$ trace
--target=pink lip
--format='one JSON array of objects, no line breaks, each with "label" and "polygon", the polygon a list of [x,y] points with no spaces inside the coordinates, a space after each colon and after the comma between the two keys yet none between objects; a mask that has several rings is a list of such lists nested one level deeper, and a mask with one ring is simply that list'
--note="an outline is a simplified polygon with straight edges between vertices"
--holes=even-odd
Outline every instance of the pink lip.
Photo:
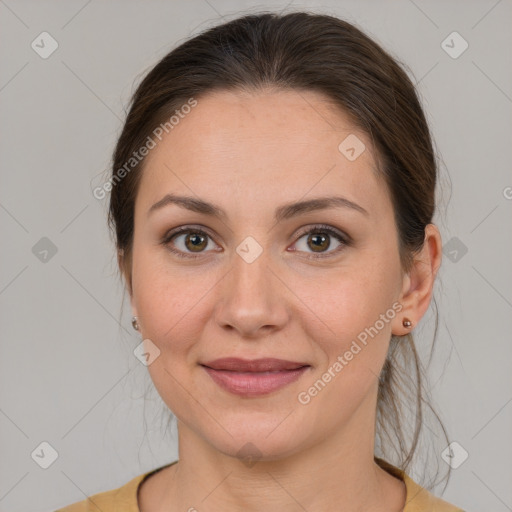
[{"label": "pink lip", "polygon": [[304,366],[308,366],[308,364],[303,362],[296,362],[273,358],[264,358],[251,360],[232,357],[226,357],[207,362],[201,364],[215,370],[228,370],[242,372],[263,372],[270,371],[293,370]]},{"label": "pink lip", "polygon": [[263,395],[279,389],[296,380],[311,367],[303,363],[299,363],[277,359],[244,360],[235,358],[223,358],[202,365],[211,378],[222,388],[234,394],[247,397]]}]

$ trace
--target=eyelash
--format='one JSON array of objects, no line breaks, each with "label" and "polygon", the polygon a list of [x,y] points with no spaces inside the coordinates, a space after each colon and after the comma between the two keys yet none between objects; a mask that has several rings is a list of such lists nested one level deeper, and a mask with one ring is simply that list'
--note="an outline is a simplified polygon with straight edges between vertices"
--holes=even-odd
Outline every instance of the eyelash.
[{"label": "eyelash", "polygon": [[[297,240],[308,234],[327,234],[333,237],[342,244],[336,249],[332,251],[306,256],[306,258],[313,259],[317,259],[331,257],[352,244],[351,238],[341,233],[329,226],[321,224],[322,225],[317,225],[299,233]],[[177,236],[183,234],[198,234],[212,239],[212,237],[204,230],[190,226],[182,226],[166,234],[161,241],[161,244],[167,247],[167,249],[181,258],[195,259],[202,256],[205,252],[201,252],[196,254],[182,252],[171,247],[170,242]]]}]

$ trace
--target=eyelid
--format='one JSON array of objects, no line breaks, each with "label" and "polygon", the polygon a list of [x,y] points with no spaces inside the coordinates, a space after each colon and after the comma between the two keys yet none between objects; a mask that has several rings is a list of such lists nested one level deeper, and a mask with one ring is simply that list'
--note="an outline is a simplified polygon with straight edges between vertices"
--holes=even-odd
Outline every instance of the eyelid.
[{"label": "eyelid", "polygon": [[352,243],[352,240],[350,236],[342,231],[330,225],[324,224],[312,224],[300,229],[296,232],[295,236],[301,237],[306,234],[318,232],[325,232],[341,239],[346,244]]},{"label": "eyelid", "polygon": [[163,240],[169,240],[173,237],[177,235],[190,232],[199,233],[207,235],[211,238],[214,238],[209,229],[201,225],[183,225],[172,229],[166,232],[163,237]]}]

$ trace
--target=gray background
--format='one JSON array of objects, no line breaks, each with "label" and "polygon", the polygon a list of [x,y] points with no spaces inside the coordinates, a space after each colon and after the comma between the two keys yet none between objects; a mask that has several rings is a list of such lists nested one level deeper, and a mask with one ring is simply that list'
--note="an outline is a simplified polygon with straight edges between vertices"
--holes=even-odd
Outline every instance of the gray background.
[{"label": "gray background", "polygon": [[[1,154],[0,223],[2,234],[2,263],[0,267],[0,511],[48,511],[123,484],[135,476],[177,458],[174,422],[164,437],[167,418],[145,368],[131,353],[140,341],[130,324],[130,310],[117,277],[114,252],[106,226],[106,201],[93,198],[92,188],[102,183],[135,81],[175,45],[201,30],[242,12],[285,8],[286,2],[260,3],[229,0],[155,1],[0,1],[0,106]],[[512,402],[512,352],[511,189],[512,1],[402,1],[293,2],[287,10],[307,9],[334,14],[357,24],[409,67],[410,75],[417,84],[434,134],[441,165],[440,209],[437,219],[445,244],[443,263],[436,289],[440,323],[435,358],[430,368],[432,394],[451,437],[469,452],[469,458],[454,471],[444,498],[470,510],[512,511]],[[60,46],[45,60],[30,47],[43,30],[49,32]],[[455,30],[470,44],[459,58],[449,56],[440,44]],[[415,332],[418,345],[429,347],[433,335],[431,310]],[[46,440],[59,454],[49,469],[42,469],[31,453],[51,453],[39,444]],[[43,256],[52,243],[58,251]]]}]

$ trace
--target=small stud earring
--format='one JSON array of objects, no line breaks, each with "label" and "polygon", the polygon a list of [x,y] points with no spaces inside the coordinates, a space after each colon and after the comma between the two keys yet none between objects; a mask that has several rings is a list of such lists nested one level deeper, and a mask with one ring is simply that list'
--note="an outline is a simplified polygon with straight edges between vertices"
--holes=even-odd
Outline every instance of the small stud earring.
[{"label": "small stud earring", "polygon": [[138,318],[134,316],[133,318],[132,316],[132,325],[135,330],[139,331],[139,325],[137,319]]},{"label": "small stud earring", "polygon": [[405,328],[410,328],[412,327],[412,323],[408,318],[404,318],[402,323]]}]

